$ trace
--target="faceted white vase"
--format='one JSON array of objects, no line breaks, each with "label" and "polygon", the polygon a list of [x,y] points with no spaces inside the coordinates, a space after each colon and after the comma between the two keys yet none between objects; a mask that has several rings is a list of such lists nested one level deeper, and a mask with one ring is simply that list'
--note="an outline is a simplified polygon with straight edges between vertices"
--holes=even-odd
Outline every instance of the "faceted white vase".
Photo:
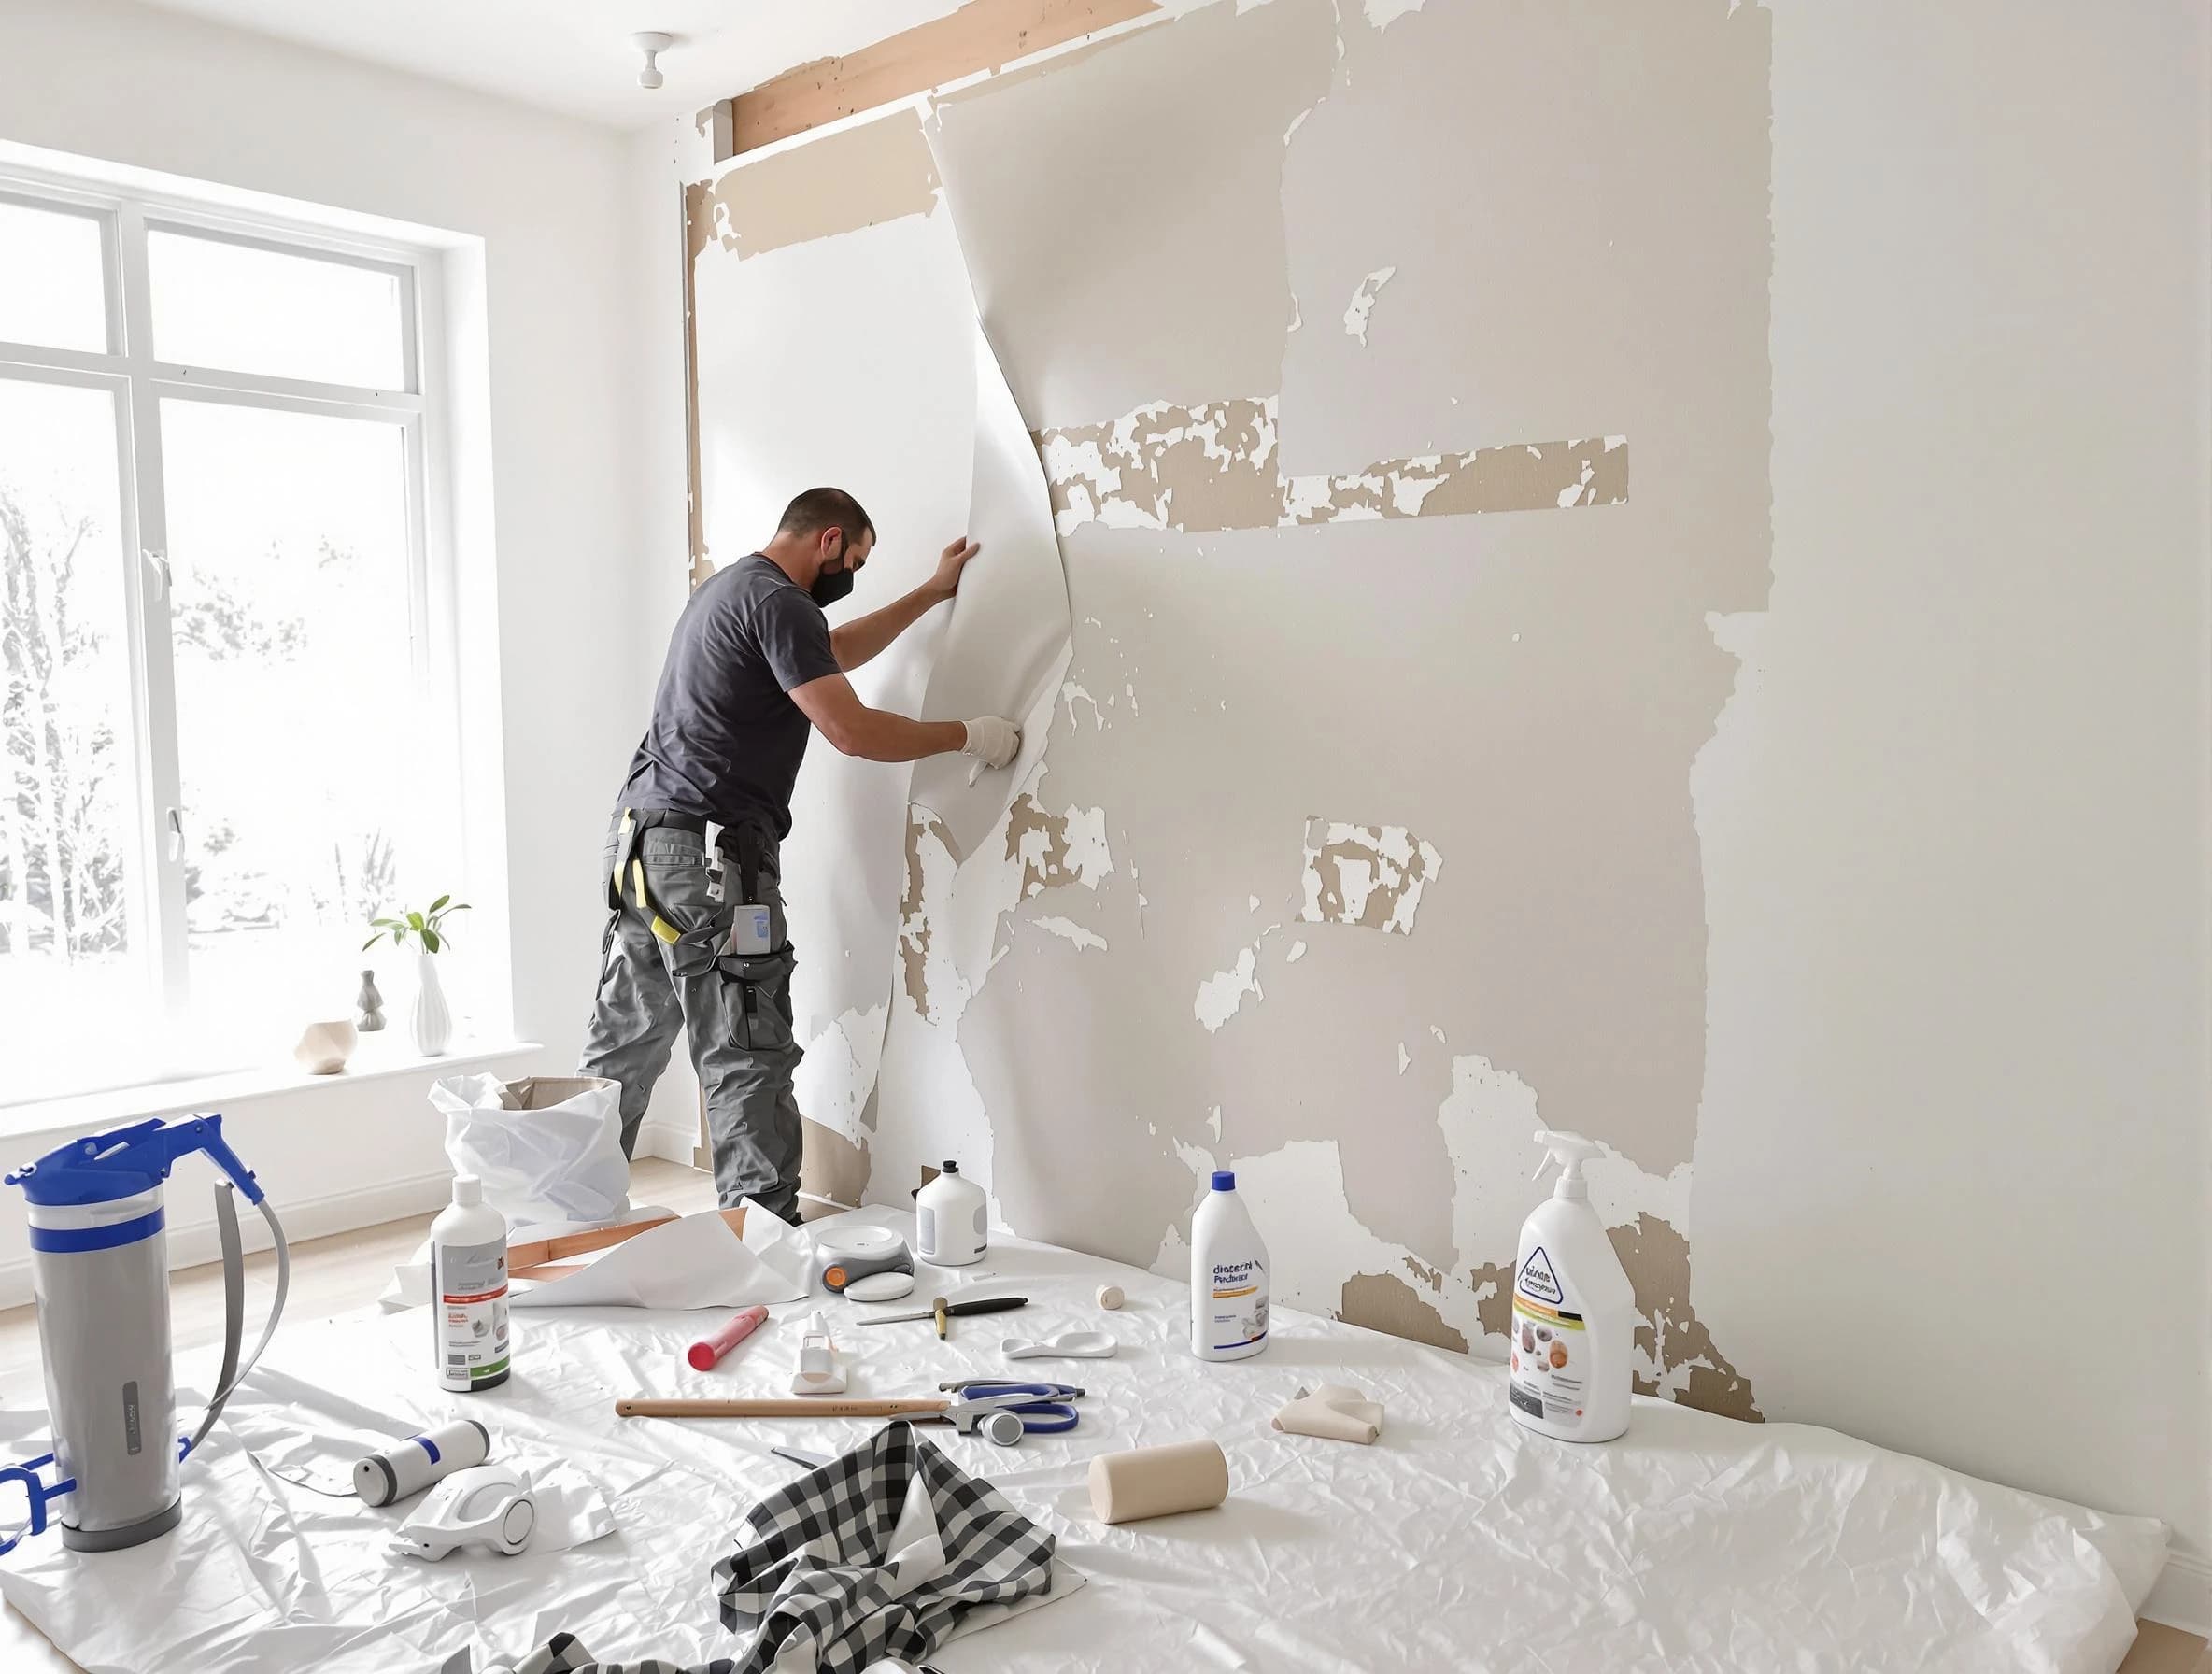
[{"label": "faceted white vase", "polygon": [[418,986],[410,1018],[412,1037],[418,1057],[443,1056],[449,1044],[452,1031],[452,1015],[439,982],[436,957],[425,951],[418,955]]}]

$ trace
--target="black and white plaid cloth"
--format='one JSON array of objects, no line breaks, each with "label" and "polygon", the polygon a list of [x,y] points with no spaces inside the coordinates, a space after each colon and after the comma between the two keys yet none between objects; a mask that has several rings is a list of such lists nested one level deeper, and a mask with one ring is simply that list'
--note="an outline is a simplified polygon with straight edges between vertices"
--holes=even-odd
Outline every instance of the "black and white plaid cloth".
[{"label": "black and white plaid cloth", "polygon": [[761,1501],[747,1513],[734,1552],[714,1566],[723,1624],[752,1638],[739,1654],[685,1671],[664,1662],[600,1663],[565,1633],[517,1666],[513,1674],[759,1674],[808,1667],[825,1674],[858,1674],[885,1657],[918,1664],[947,1639],[966,1612],[982,1605],[1019,1601],[1050,1591],[1055,1538],[1016,1512],[995,1490],[962,1471],[907,1424],[900,1423]]}]

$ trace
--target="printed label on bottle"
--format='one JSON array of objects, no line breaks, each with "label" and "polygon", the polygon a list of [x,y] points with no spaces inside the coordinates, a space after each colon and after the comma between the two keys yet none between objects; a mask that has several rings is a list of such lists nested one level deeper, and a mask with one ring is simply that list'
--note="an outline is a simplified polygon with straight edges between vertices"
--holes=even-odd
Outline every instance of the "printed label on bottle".
[{"label": "printed label on bottle", "polygon": [[462,1392],[503,1376],[510,1367],[506,1244],[503,1241],[475,1245],[432,1246],[433,1301],[442,1387]]},{"label": "printed label on bottle", "polygon": [[[1518,1284],[1513,1292],[1509,1399],[1516,1408],[1556,1427],[1572,1430],[1584,1424],[1590,1356],[1586,1326],[1581,1313],[1538,1298]],[[1565,1300],[1547,1263],[1542,1270],[1557,1300]]]},{"label": "printed label on bottle", "polygon": [[917,1206],[917,1243],[920,1254],[924,1259],[931,1259],[937,1253],[937,1244],[934,1209],[930,1206]]},{"label": "printed label on bottle", "polygon": [[1268,1276],[1257,1261],[1215,1262],[1212,1267],[1207,1341],[1214,1350],[1232,1350],[1250,1346],[1266,1339],[1269,1326]]}]

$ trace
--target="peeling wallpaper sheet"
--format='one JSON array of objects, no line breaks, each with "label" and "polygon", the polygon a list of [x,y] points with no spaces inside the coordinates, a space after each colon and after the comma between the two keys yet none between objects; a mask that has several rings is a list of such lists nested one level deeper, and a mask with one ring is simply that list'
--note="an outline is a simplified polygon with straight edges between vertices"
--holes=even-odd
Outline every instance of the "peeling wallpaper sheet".
[{"label": "peeling wallpaper sheet", "polygon": [[[1758,1410],[1725,1323],[1697,1316],[1692,1176],[1704,1072],[1705,913],[1689,776],[1736,673],[1707,616],[1762,609],[1766,587],[1766,16],[1723,0],[1594,0],[1574,8],[1438,0],[1420,7],[1225,3],[947,97],[925,131],[943,200],[930,212],[865,227],[880,189],[855,193],[853,227],[812,245],[838,264],[877,266],[889,227],[925,228],[960,261],[1036,454],[1035,515],[1057,538],[1072,638],[1012,803],[972,839],[920,794],[794,838],[866,855],[870,915],[793,897],[801,946],[883,972],[838,992],[838,1016],[886,1004],[877,1057],[849,1053],[810,1142],[840,1194],[901,1201],[925,1163],[957,1156],[1016,1230],[1176,1270],[1206,1172],[1232,1165],[1275,1254],[1285,1299],[1451,1347],[1502,1355],[1510,1268],[1539,1125],[1579,1128],[1609,1147],[1592,1188],[1638,1290],[1640,1385],[1746,1417]],[[741,401],[754,376],[733,362],[700,394],[702,415]],[[881,460],[940,447],[925,403]],[[881,940],[825,947],[825,919]],[[849,433],[837,440],[854,468],[878,460]],[[840,330],[825,294],[801,315]]]},{"label": "peeling wallpaper sheet", "polygon": [[921,712],[927,719],[960,719],[996,714],[1023,726],[1023,746],[1009,768],[976,774],[974,760],[963,756],[936,757],[913,764],[912,801],[938,816],[954,854],[968,856],[1005,815],[1016,787],[1034,773],[1048,739],[1050,716],[1072,656],[1065,578],[1037,457],[992,348],[978,323],[971,331],[977,407],[968,531],[984,547],[971,563],[946,625]]}]

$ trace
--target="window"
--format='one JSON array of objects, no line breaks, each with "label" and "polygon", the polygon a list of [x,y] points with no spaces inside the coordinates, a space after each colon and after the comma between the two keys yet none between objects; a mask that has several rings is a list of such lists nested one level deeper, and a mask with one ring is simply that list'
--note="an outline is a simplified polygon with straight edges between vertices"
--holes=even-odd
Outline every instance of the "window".
[{"label": "window", "polygon": [[436,271],[434,253],[245,220],[193,206],[0,177],[0,1105],[278,1060],[305,1022],[348,1012],[369,916],[461,882],[454,685],[429,649],[450,597],[432,561],[425,503],[432,418],[418,325]]}]

